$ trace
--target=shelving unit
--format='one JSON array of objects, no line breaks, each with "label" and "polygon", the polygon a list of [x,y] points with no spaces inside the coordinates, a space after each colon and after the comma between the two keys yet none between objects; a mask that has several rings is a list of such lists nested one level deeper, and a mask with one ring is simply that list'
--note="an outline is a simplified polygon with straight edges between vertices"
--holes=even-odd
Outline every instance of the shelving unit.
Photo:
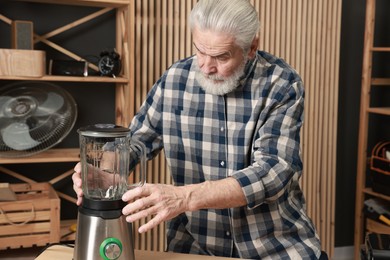
[{"label": "shelving unit", "polygon": [[[131,84],[134,62],[130,55],[133,51],[132,49],[131,38],[134,19],[132,13],[134,9],[134,3],[130,0],[17,0],[20,2],[26,2],[46,4],[57,4],[80,6],[97,7],[97,11],[82,18],[67,24],[43,35],[34,34],[34,44],[41,42],[75,60],[79,60],[80,56],[58,45],[49,39],[54,36],[74,28],[82,24],[90,21],[110,11],[115,11],[116,17],[116,51],[121,55],[122,68],[122,72],[117,78],[94,76],[82,77],[64,76],[46,75],[38,78],[30,77],[8,76],[0,76],[0,80],[17,81],[47,81],[58,82],[111,83],[116,88],[115,93],[115,120],[116,124],[126,126],[129,124],[134,112],[128,101],[134,92],[133,85]],[[53,163],[70,162],[79,162],[79,148],[53,148],[32,156],[20,158],[0,158],[0,173],[9,175],[28,183],[34,183],[35,181],[25,177],[21,174],[12,171],[6,168],[7,164]],[[47,182],[53,184],[67,177],[71,176],[74,170],[69,170]],[[57,191],[61,198],[75,203],[75,198],[61,193]],[[11,26],[12,20],[0,13],[0,21],[5,22]],[[90,68],[97,70],[96,66],[91,63]]]},{"label": "shelving unit", "polygon": [[[366,232],[390,234],[390,226],[383,224],[371,219],[365,218],[363,211],[364,207],[364,202],[368,197],[379,198],[390,202],[390,197],[374,191],[371,187],[366,187],[366,178],[368,167],[368,143],[369,131],[373,124],[369,120],[371,115],[380,115],[384,116],[386,121],[390,118],[390,107],[374,107],[371,95],[371,90],[376,87],[381,86],[390,86],[390,78],[378,78],[373,75],[373,56],[375,53],[390,52],[390,47],[378,47],[374,46],[376,11],[376,5],[378,0],[366,0],[366,14],[365,23],[364,46],[363,56],[362,79],[361,91],[360,118],[358,146],[358,156],[356,190],[355,221],[355,239],[354,244],[355,250],[354,254],[356,259],[360,259],[360,251],[364,236]],[[387,88],[382,91],[389,91]],[[390,105],[388,101],[386,105]]]}]

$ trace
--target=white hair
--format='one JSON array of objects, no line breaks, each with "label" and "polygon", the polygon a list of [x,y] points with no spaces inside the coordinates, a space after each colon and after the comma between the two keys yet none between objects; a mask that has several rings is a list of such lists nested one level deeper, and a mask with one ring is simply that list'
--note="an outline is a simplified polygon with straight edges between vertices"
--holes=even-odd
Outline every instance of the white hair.
[{"label": "white hair", "polygon": [[260,25],[258,14],[254,8],[250,3],[249,0],[200,0],[194,7],[191,12],[189,20],[191,29],[208,30],[219,32],[227,33],[235,37],[236,43],[239,46],[245,51],[249,50],[250,47],[253,40],[257,35]]}]

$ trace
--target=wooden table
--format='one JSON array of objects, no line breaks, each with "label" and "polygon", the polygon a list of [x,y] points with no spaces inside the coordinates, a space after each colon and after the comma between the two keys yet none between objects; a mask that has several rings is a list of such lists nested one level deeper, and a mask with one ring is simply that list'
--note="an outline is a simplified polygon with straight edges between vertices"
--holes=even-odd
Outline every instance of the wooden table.
[{"label": "wooden table", "polygon": [[[207,256],[188,254],[184,254],[168,252],[155,252],[147,251],[135,250],[135,258],[138,260],[176,260],[202,260],[215,259],[213,260],[220,259],[229,259],[222,257]],[[73,256],[73,248],[59,245],[55,245],[50,247],[37,257],[35,260],[72,260]]]}]

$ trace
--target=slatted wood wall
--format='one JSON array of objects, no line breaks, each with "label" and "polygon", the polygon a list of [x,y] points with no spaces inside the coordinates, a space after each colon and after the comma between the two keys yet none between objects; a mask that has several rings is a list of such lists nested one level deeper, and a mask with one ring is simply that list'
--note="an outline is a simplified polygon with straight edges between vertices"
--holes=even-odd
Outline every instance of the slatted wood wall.
[{"label": "slatted wood wall", "polygon": [[[308,212],[319,232],[324,249],[332,257],[334,244],[335,179],[336,165],[336,141],[338,98],[339,44],[340,38],[341,0],[250,0],[260,14],[261,27],[259,48],[267,51],[283,58],[295,68],[303,78],[306,90],[305,109],[305,121],[302,133],[302,152],[304,163],[304,171],[301,181],[306,198]],[[130,74],[134,76],[134,92],[130,97],[131,111],[137,111],[146,94],[153,84],[170,64],[193,53],[190,31],[187,26],[187,17],[196,0],[135,0],[133,4],[132,41],[131,54],[134,59],[132,64],[133,70]],[[163,251],[165,247],[165,227],[161,225],[153,231],[142,235],[136,234],[135,247],[141,249]],[[170,176],[166,167],[163,154],[149,163],[147,178],[148,182],[156,182],[171,183]],[[140,223],[135,224],[136,229]]]}]

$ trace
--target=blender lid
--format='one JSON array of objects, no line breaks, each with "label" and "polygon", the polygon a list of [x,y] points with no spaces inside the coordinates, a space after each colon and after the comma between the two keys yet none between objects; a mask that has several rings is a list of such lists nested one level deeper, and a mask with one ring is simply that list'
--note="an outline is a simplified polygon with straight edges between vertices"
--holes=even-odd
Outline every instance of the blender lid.
[{"label": "blender lid", "polygon": [[128,135],[131,129],[120,126],[113,124],[93,124],[95,125],[91,125],[84,127],[80,128],[76,131],[80,134],[84,136],[97,137],[124,137]]}]

